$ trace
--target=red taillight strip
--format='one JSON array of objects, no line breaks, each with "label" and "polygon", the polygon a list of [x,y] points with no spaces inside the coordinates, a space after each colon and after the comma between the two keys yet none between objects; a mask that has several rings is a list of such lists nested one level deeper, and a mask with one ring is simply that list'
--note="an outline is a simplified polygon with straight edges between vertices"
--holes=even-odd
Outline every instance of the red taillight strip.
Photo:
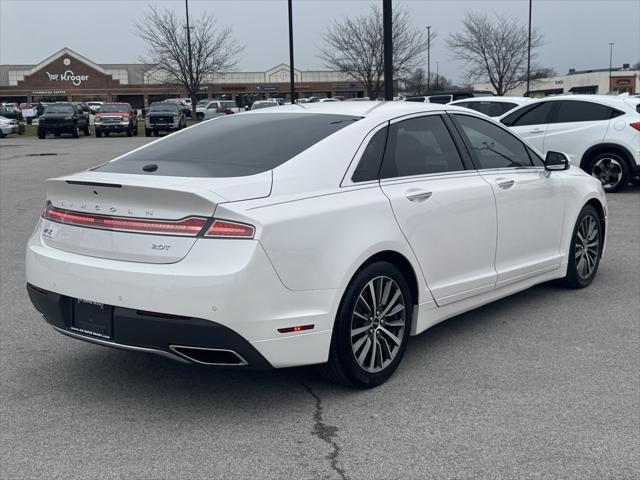
[{"label": "red taillight strip", "polygon": [[256,229],[252,226],[247,224],[221,220],[215,220],[208,230],[205,234],[205,237],[236,238],[253,238]]},{"label": "red taillight strip", "polygon": [[631,123],[630,126],[635,129],[639,131],[640,131],[640,122],[633,122],[635,123]]},{"label": "red taillight strip", "polygon": [[183,236],[196,236],[200,233],[207,222],[207,218],[199,217],[189,217],[178,221],[164,220],[152,220],[81,213],[64,210],[49,205],[42,214],[45,219],[64,224],[98,229],[139,233],[148,233]]}]

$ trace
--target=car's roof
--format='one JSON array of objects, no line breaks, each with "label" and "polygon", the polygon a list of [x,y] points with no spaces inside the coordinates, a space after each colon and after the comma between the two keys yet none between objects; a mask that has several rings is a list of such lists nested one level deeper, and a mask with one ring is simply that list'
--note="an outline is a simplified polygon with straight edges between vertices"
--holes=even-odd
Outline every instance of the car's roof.
[{"label": "car's roof", "polygon": [[[337,102],[324,102],[284,105],[278,108],[278,112],[322,113],[372,118],[374,117],[387,118],[391,118],[414,113],[449,110],[462,111],[468,112],[470,110],[463,108],[450,105],[396,101],[364,101],[352,102],[341,101]],[[256,114],[260,114],[259,110]]]},{"label": "car's roof", "polygon": [[536,99],[538,101],[555,101],[564,100],[577,101],[584,100],[604,103],[613,102],[615,103],[620,102],[626,102],[624,101],[634,98],[628,96],[608,95],[586,94],[571,94],[569,95],[558,95],[545,97]]},{"label": "car's roof", "polygon": [[[607,95],[573,94],[575,95],[561,95],[545,97],[537,99],[533,103],[560,101],[588,101],[597,103],[615,108],[620,108],[625,109],[628,111],[636,109],[636,105],[640,104],[640,99],[627,96]],[[515,109],[506,113],[509,114],[516,110]],[[521,106],[517,108],[522,108]]]}]

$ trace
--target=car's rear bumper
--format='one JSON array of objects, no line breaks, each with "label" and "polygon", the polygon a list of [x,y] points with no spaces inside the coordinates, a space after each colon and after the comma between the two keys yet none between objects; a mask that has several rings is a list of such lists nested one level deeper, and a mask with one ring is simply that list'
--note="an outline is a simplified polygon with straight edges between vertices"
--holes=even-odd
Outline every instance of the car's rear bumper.
[{"label": "car's rear bumper", "polygon": [[[38,227],[28,243],[26,259],[26,279],[29,284],[52,295],[87,300],[113,306],[120,318],[114,321],[114,342],[133,347],[145,346],[167,352],[170,346],[190,341],[186,346],[209,347],[221,328],[226,328],[250,345],[273,367],[286,367],[327,362],[333,324],[343,290],[291,291],[283,285],[259,243],[255,240],[199,239],[185,258],[176,263],[154,264],[97,258],[56,249],[43,243]],[[179,321],[176,325],[197,324],[191,331],[211,332],[188,337],[170,338],[168,333],[162,344],[144,338],[153,338],[153,330],[167,322],[144,318],[130,313],[138,311],[157,312],[172,317],[188,317],[190,322]],[[138,342],[129,342],[128,337],[120,338],[118,330],[130,324],[144,333]],[[314,325],[311,330],[293,333],[280,333],[279,329],[301,325]],[[52,322],[50,313],[47,321],[66,332],[64,321]],[[200,337],[207,340],[204,344],[193,344]],[[144,330],[135,326],[144,325]]]},{"label": "car's rear bumper", "polygon": [[78,339],[111,347],[159,354],[182,362],[220,366],[239,367],[248,367],[258,369],[272,368],[269,362],[245,339],[230,329],[212,321],[195,318],[163,316],[159,317],[147,312],[115,306],[112,311],[111,320],[111,338],[104,338],[74,329],[72,323],[74,298],[37,288],[27,283],[27,290],[31,301],[47,322],[59,332]]}]

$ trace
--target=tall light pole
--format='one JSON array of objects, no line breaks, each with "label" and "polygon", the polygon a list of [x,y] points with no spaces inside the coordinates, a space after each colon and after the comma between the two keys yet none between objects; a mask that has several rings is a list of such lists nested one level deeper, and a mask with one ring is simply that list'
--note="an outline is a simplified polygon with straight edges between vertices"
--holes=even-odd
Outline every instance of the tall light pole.
[{"label": "tall light pole", "polygon": [[434,87],[436,91],[440,88],[439,83],[439,61],[436,61],[436,76],[434,80],[435,85]]},{"label": "tall light pole", "polygon": [[430,51],[431,37],[430,32],[431,26],[427,26],[428,35],[427,44],[427,52],[428,56],[427,65],[427,90],[429,93],[430,89]]},{"label": "tall light pole", "polygon": [[531,53],[531,44],[532,22],[532,0],[529,0],[529,6],[528,29],[528,41],[527,64],[527,86],[525,95],[529,97],[530,87],[530,75]]},{"label": "tall light pole", "polygon": [[[187,37],[188,55],[189,81],[189,95],[196,95],[197,92],[194,94],[191,90],[193,87],[194,82],[193,73],[192,52],[191,39],[191,30],[189,20],[188,0],[185,0],[186,20]],[[192,102],[197,99],[192,98]],[[192,107],[195,108],[195,105]]]},{"label": "tall light pole", "polygon": [[292,0],[288,0],[288,16],[289,38],[289,45],[290,67],[290,95],[292,104],[296,103],[295,92],[295,85],[294,62],[293,30],[292,4]]},{"label": "tall light pole", "polygon": [[383,29],[384,61],[384,96],[386,101],[393,101],[393,53],[392,30],[392,0],[383,0]]},{"label": "tall light pole", "polygon": [[611,42],[609,43],[610,49],[610,54],[609,73],[609,84],[607,93],[611,91],[612,71],[612,56],[613,46],[616,44]]}]

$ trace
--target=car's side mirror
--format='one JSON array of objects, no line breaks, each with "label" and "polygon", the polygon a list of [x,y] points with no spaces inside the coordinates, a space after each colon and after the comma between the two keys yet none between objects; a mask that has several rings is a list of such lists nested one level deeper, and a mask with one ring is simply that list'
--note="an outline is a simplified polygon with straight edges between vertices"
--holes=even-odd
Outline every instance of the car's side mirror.
[{"label": "car's side mirror", "polygon": [[547,171],[560,171],[569,169],[570,165],[569,159],[566,154],[559,152],[552,151],[548,151],[545,158],[544,164]]}]

